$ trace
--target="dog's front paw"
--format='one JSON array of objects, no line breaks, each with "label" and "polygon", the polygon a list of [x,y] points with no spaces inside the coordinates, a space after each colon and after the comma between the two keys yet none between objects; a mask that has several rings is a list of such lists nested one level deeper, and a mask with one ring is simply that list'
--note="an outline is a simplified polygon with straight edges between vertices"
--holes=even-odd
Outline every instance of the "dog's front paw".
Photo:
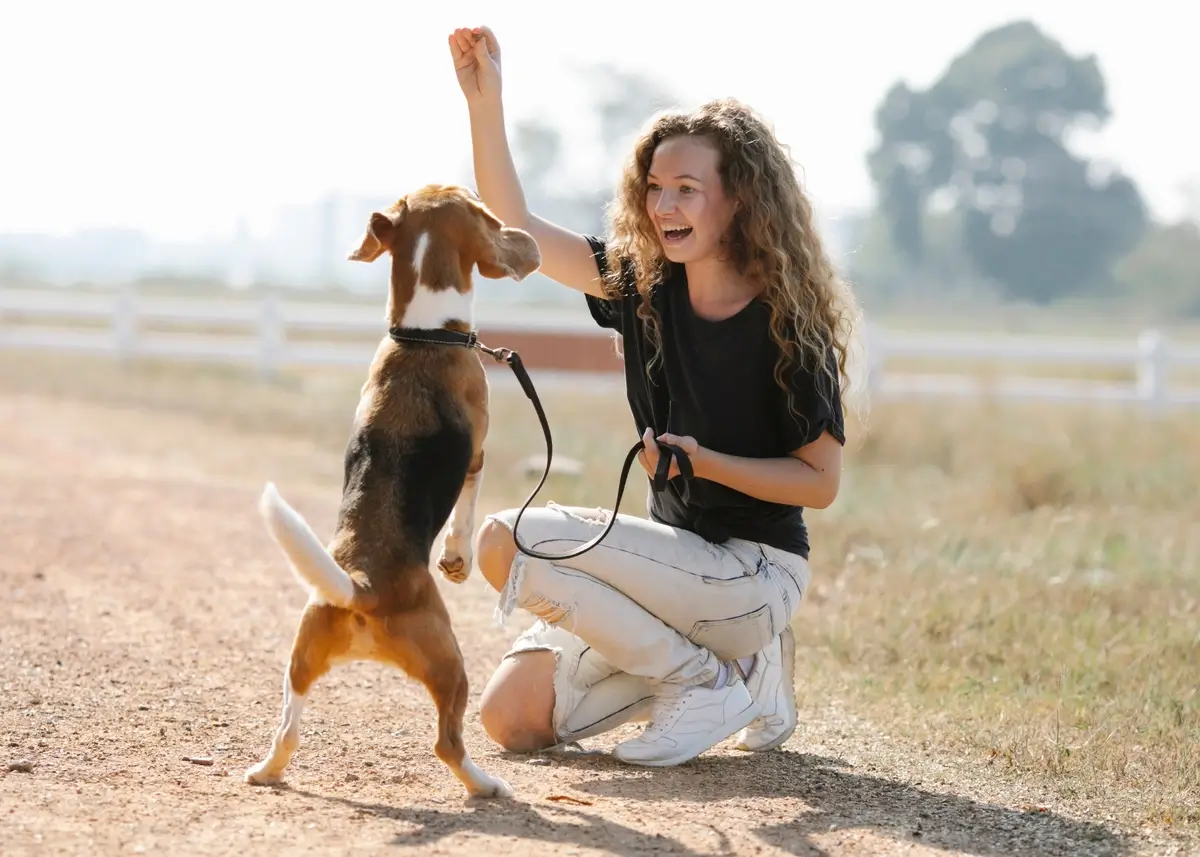
[{"label": "dog's front paw", "polygon": [[465,555],[452,544],[447,544],[443,549],[437,563],[438,567],[442,574],[448,581],[458,584],[463,583],[469,576],[471,569],[472,558],[470,554]]}]

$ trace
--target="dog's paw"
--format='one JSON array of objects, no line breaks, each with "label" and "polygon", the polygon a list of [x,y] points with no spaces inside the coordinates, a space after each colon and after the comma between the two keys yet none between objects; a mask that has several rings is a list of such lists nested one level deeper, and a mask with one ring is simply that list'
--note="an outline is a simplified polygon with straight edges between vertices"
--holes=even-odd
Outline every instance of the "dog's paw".
[{"label": "dog's paw", "polygon": [[281,777],[277,774],[272,773],[267,770],[266,762],[254,766],[246,770],[244,776],[244,781],[249,784],[259,786],[269,786],[278,785],[281,781]]},{"label": "dog's paw", "polygon": [[469,788],[470,797],[491,799],[500,798],[511,798],[515,795],[512,787],[504,780],[498,777],[485,774]]},{"label": "dog's paw", "polygon": [[463,583],[470,574],[472,557],[468,556],[464,557],[458,552],[451,549],[444,548],[437,562],[438,567],[443,576],[450,582],[458,584]]}]

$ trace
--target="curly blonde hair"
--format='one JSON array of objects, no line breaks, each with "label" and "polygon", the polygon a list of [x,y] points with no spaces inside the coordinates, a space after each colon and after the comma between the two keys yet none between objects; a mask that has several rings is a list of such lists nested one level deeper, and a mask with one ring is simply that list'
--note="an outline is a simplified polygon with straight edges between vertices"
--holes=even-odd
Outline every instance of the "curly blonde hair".
[{"label": "curly blonde hair", "polygon": [[[647,176],[657,146],[668,138],[683,135],[707,138],[719,151],[719,171],[726,194],[736,201],[736,213],[722,245],[739,274],[765,286],[761,297],[769,308],[769,333],[781,352],[774,371],[775,381],[786,391],[785,375],[790,364],[825,372],[836,385],[848,386],[847,357],[860,310],[848,284],[838,277],[815,227],[812,206],[799,183],[786,146],[779,142],[770,126],[745,105],[731,98],[706,102],[691,113],[666,112],[656,115],[637,139],[607,211],[608,228],[606,292],[616,297],[628,287],[625,278],[631,270],[641,302],[637,312],[645,325],[653,351],[651,365],[661,357],[660,320],[650,301],[653,288],[662,281],[670,262],[664,258],[658,234],[646,210]],[[836,351],[837,378],[829,367],[828,348]]]}]

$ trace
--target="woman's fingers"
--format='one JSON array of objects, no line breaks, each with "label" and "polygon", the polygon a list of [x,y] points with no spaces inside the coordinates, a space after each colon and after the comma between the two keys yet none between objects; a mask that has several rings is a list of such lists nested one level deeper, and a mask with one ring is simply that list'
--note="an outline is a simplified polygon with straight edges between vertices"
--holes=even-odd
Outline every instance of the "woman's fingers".
[{"label": "woman's fingers", "polygon": [[463,58],[472,59],[474,40],[469,29],[462,28],[458,28],[451,33],[448,39],[452,56],[457,65]]},{"label": "woman's fingers", "polygon": [[499,51],[498,41],[492,30],[486,26],[474,27],[470,32],[475,38],[486,40],[488,53],[495,54]]}]

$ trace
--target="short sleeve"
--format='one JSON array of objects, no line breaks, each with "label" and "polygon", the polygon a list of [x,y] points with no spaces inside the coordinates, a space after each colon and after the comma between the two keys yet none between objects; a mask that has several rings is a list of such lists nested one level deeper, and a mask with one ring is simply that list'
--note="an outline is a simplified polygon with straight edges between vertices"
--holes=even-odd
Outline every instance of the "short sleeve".
[{"label": "short sleeve", "polygon": [[[588,303],[588,310],[597,324],[604,328],[615,330],[620,334],[624,334],[625,319],[630,315],[626,310],[629,300],[637,297],[637,290],[632,279],[632,270],[625,268],[622,279],[623,293],[619,298],[597,298],[593,295],[584,295]],[[608,277],[608,258],[606,254],[607,246],[604,240],[591,235],[583,235],[590,247],[602,280]]]},{"label": "short sleeve", "polygon": [[[588,295],[584,295],[592,317],[600,327],[618,331],[622,330],[622,317],[620,301]],[[606,256],[606,244],[602,239],[589,235],[585,235],[597,264],[602,281],[607,277],[609,268]]]},{"label": "short sleeve", "polygon": [[831,348],[827,354],[828,374],[824,371],[814,372],[810,360],[801,361],[804,365],[791,365],[787,377],[790,396],[783,397],[780,433],[786,449],[790,452],[815,442],[826,429],[842,445],[846,443],[843,410],[836,352]]}]

